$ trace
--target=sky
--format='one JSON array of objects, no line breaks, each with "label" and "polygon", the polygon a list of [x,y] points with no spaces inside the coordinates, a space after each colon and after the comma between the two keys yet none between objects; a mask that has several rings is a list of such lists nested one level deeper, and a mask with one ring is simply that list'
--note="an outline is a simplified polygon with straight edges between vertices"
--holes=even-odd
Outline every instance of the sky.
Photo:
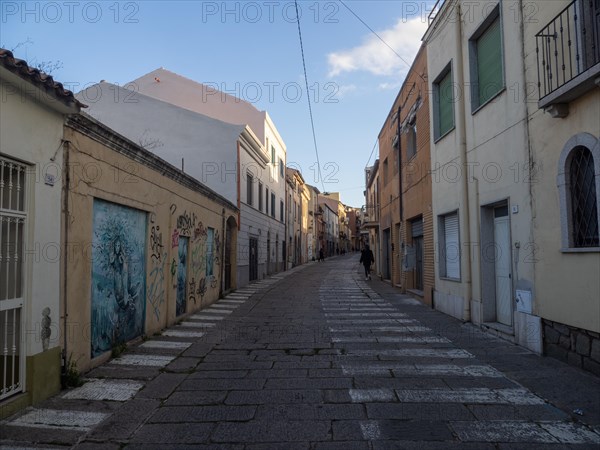
[{"label": "sky", "polygon": [[101,80],[122,85],[160,67],[214,87],[253,103],[259,109],[268,111],[287,147],[287,165],[300,170],[306,182],[328,192],[340,192],[342,203],[360,208],[364,203],[364,168],[377,158],[377,137],[421,42],[434,1],[329,1],[303,0],[298,2],[303,45],[317,146],[316,152],[313,139],[294,1],[54,1],[32,2],[0,0],[0,45],[33,65],[42,63],[55,69],[50,74],[74,93]]}]

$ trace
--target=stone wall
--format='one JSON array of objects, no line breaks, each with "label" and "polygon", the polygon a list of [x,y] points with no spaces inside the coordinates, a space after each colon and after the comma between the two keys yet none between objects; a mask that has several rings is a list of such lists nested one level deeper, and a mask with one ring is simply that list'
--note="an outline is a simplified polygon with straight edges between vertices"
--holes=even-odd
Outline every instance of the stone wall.
[{"label": "stone wall", "polygon": [[544,319],[543,322],[543,328],[544,350],[545,354],[586,370],[600,376],[600,334]]}]

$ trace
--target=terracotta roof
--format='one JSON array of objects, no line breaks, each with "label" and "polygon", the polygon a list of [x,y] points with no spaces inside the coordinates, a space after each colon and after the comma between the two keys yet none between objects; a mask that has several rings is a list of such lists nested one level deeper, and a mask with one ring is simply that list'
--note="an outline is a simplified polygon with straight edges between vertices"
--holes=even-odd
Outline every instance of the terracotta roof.
[{"label": "terracotta roof", "polygon": [[35,68],[28,65],[26,61],[14,57],[13,53],[6,49],[0,48],[0,65],[16,75],[43,90],[47,92],[59,101],[70,107],[75,106],[81,108],[86,108],[87,106],[76,99],[72,91],[65,89],[62,83],[54,81],[53,77]]}]

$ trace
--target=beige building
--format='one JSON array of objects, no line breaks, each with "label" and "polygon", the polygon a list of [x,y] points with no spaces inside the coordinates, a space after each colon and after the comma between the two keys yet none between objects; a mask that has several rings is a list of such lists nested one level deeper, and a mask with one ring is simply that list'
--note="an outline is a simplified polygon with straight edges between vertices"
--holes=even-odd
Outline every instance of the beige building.
[{"label": "beige building", "polygon": [[[286,168],[287,184],[287,212],[286,217],[287,239],[287,254],[288,268],[294,267],[298,265],[306,263],[309,259],[308,255],[309,245],[309,206],[310,192],[300,172],[296,169]],[[312,249],[312,242],[310,246]]]},{"label": "beige building", "polygon": [[381,275],[380,229],[380,196],[379,187],[380,183],[379,176],[379,158],[373,166],[369,166],[365,170],[366,187],[365,194],[366,201],[365,208],[363,215],[362,226],[364,244],[368,244],[373,252],[375,260],[373,269],[374,273]]},{"label": "beige building", "polygon": [[520,178],[529,178],[534,200],[533,221],[533,244],[522,245],[526,265],[535,265],[535,290],[533,313],[542,318],[544,352],[600,375],[600,248],[599,235],[600,209],[600,74],[600,2],[560,0],[550,1],[537,0],[521,11],[523,17],[535,7],[536,21],[523,20],[526,84],[519,94],[526,99],[533,170],[520,173]]},{"label": "beige building", "polygon": [[64,244],[61,234],[61,210],[64,199],[61,194],[63,162],[63,124],[67,116],[79,112],[81,105],[73,95],[51,77],[31,67],[23,60],[15,59],[11,51],[0,49],[0,210],[0,337],[0,418],[5,417],[26,406],[37,403],[56,393],[61,387],[61,364],[64,360],[61,348],[60,325],[64,318],[61,313],[61,250]]},{"label": "beige building", "polygon": [[79,168],[63,181],[64,196],[68,196],[64,211],[64,284],[63,313],[65,317],[63,350],[81,372],[108,360],[114,348],[133,339],[152,334],[175,323],[179,319],[216,301],[228,283],[230,288],[236,288],[236,249],[238,210],[236,205],[217,194],[192,177],[87,115],[80,115],[68,119],[64,134],[67,144],[64,158],[68,167]]},{"label": "beige building", "polygon": [[531,184],[528,177],[531,160],[528,144],[527,105],[523,98],[515,100],[516,90],[526,85],[521,30],[523,18],[514,16],[523,6],[521,1],[487,0],[475,3],[461,0],[446,0],[434,17],[424,37],[427,53],[428,77],[432,98],[430,111],[431,129],[432,204],[434,217],[434,238],[438,244],[436,256],[434,307],[462,320],[475,322],[491,332],[541,353],[541,321],[531,306],[537,301],[538,293],[534,289],[534,266],[530,259],[533,249],[532,205]]},{"label": "beige building", "polygon": [[308,219],[307,223],[308,227],[307,236],[308,245],[307,252],[307,257],[309,261],[316,260],[319,258],[320,250],[324,250],[323,241],[324,233],[323,210],[319,206],[319,201],[320,191],[315,187],[310,185],[306,185],[309,199],[308,204]]}]

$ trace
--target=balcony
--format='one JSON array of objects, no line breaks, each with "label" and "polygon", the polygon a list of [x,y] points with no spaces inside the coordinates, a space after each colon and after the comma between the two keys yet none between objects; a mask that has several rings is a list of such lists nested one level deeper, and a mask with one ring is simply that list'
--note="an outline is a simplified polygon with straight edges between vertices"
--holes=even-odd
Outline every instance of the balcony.
[{"label": "balcony", "polygon": [[568,104],[600,84],[600,3],[596,0],[574,0],[565,8],[536,35],[536,47],[538,74],[538,86],[540,97],[538,105],[546,110],[554,117],[562,118],[568,116]]}]

